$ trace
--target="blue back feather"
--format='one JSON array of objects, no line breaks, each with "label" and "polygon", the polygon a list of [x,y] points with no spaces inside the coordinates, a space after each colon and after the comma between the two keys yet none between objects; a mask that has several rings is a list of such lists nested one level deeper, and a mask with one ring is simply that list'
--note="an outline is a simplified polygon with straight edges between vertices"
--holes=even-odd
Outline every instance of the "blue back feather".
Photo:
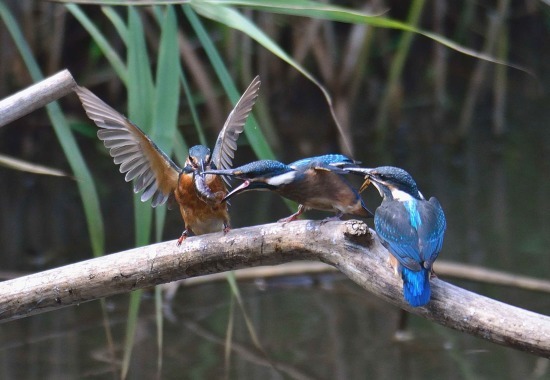
[{"label": "blue back feather", "polygon": [[354,161],[347,157],[343,155],[339,154],[329,154],[307,158],[301,159],[289,164],[289,166],[296,167],[303,166],[301,165],[306,165],[312,162],[320,162],[327,165],[338,163],[354,164]]}]

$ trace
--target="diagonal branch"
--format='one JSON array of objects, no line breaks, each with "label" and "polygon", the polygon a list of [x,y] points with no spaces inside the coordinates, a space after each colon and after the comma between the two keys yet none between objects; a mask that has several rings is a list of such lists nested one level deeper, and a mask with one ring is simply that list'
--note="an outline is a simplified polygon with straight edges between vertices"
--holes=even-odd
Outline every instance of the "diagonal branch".
[{"label": "diagonal branch", "polygon": [[538,314],[499,302],[454,286],[438,279],[432,279],[432,299],[426,307],[412,308],[403,301],[400,279],[395,276],[387,263],[387,252],[366,224],[354,220],[343,222],[298,221],[286,224],[270,224],[233,230],[223,237],[222,232],[187,239],[182,247],[177,248],[174,240],[105,256],[0,283],[0,323],[112,295],[186,278],[262,265],[274,265],[297,260],[316,260],[332,265],[368,291],[401,308],[446,326],[504,345],[550,358],[550,317]]}]

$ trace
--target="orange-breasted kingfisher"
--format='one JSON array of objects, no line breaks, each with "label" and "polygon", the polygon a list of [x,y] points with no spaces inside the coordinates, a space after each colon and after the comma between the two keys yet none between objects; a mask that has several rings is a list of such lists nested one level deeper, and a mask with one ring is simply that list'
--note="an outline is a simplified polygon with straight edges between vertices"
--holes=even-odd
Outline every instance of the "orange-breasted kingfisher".
[{"label": "orange-breasted kingfisher", "polygon": [[120,165],[120,173],[126,173],[125,178],[127,182],[134,180],[134,193],[142,192],[141,201],[151,200],[152,207],[156,207],[173,198],[178,204],[184,223],[184,230],[178,241],[179,246],[190,232],[198,235],[220,231],[227,232],[230,228],[230,221],[226,202],[220,202],[227,195],[228,191],[223,179],[213,175],[204,175],[204,171],[212,169],[227,169],[231,167],[237,145],[236,140],[243,131],[246,120],[258,96],[260,81],[258,75],[248,87],[229,115],[218,137],[212,153],[206,146],[198,145],[191,147],[183,169],[177,166],[139,127],[105,103],[85,87],[77,87],[76,91],[88,116],[100,129],[97,133],[98,138],[103,141],[113,159],[115,164]]},{"label": "orange-breasted kingfisher", "polygon": [[400,274],[403,281],[404,299],[413,307],[423,306],[429,302],[431,294],[429,278],[432,271],[432,266],[442,248],[446,224],[444,212],[438,200],[433,196],[427,201],[417,187],[416,183],[409,173],[397,167],[385,166],[372,169],[358,168],[346,168],[349,172],[364,175],[366,180],[360,190],[361,192],[370,182],[376,187],[383,198],[381,205],[376,209],[374,219],[376,231],[382,243],[390,253],[390,263],[394,268],[396,274]]},{"label": "orange-breasted kingfisher", "polygon": [[346,156],[338,154],[330,154],[298,160],[287,165],[275,160],[260,160],[232,169],[207,171],[206,173],[236,177],[245,181],[225,196],[224,200],[228,200],[235,195],[249,190],[268,190],[273,191],[286,198],[299,203],[297,212],[283,219],[278,222],[291,222],[308,209],[336,212],[336,216],[330,219],[340,219],[344,214],[348,214],[361,217],[372,217],[372,213],[365,206],[359,194],[349,183],[344,176],[348,173],[342,169],[356,166],[355,162]]}]

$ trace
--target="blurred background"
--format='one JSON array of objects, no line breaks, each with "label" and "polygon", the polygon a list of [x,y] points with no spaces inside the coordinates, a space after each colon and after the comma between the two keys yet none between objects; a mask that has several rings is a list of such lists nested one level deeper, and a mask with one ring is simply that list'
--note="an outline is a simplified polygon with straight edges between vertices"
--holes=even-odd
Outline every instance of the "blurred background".
[{"label": "blurred background", "polygon": [[[550,95],[550,7],[546,1],[432,1],[358,0],[311,3],[308,9],[293,9],[284,2],[252,2],[245,8],[199,1],[186,5],[131,8],[7,0],[0,3],[0,99],[67,67],[80,85],[86,86],[137,124],[182,165],[189,146],[204,142],[211,147],[231,107],[254,76],[260,74],[262,84],[253,122],[248,123],[234,160],[235,166],[263,157],[287,162],[313,155],[341,152],[363,162],[364,166],[396,165],[411,172],[424,196],[437,196],[445,210],[448,225],[441,259],[548,280],[550,231]],[[0,378],[119,378],[122,367],[129,378],[287,378],[310,379],[401,378],[549,378],[548,361],[456,332],[415,316],[408,318],[411,340],[396,342],[393,335],[402,317],[400,310],[377,299],[337,273],[240,282],[240,294],[264,351],[255,346],[227,283],[221,282],[180,288],[165,315],[163,342],[158,345],[154,294],[144,293],[139,317],[131,335],[136,337],[132,356],[128,354],[128,295],[82,305],[0,325]],[[0,166],[0,273],[4,279],[60,266],[154,241],[178,238],[183,228],[179,211],[155,211],[133,199],[133,192],[96,136],[96,127],[87,118],[75,94],[68,95],[55,106],[32,113],[0,129],[0,154],[64,171],[69,177],[42,176]],[[294,211],[272,193],[250,193],[233,199],[231,210],[233,228],[272,222]],[[542,314],[550,315],[550,297],[546,294],[449,278],[457,286]],[[234,323],[230,361],[223,360],[229,319]],[[381,201],[373,188],[362,194],[372,211]],[[305,218],[323,218],[328,215],[309,211]],[[345,7],[342,12],[331,12],[330,5]],[[322,90],[331,95],[332,111]],[[411,27],[429,34],[410,33]]]}]

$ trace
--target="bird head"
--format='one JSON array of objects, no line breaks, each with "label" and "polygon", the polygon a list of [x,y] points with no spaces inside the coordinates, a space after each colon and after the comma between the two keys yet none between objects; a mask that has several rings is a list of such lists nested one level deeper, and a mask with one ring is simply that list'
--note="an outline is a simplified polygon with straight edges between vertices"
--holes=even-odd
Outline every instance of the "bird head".
[{"label": "bird head", "polygon": [[211,154],[210,149],[202,145],[195,145],[189,149],[188,156],[186,161],[184,170],[188,172],[193,172],[197,171],[202,174],[210,165],[211,158]]},{"label": "bird head", "polygon": [[375,185],[383,197],[390,197],[390,199],[405,200],[412,198],[419,200],[424,198],[418,189],[416,183],[410,174],[404,170],[400,168],[389,166],[384,166],[372,169],[363,169],[362,173],[366,175],[366,180]]},{"label": "bird head", "polygon": [[281,186],[290,182],[294,179],[296,171],[290,167],[280,162],[272,160],[260,160],[236,168],[224,170],[213,170],[205,171],[204,174],[211,174],[235,177],[245,181],[227,194],[224,201],[239,193],[252,190],[274,190]]}]

